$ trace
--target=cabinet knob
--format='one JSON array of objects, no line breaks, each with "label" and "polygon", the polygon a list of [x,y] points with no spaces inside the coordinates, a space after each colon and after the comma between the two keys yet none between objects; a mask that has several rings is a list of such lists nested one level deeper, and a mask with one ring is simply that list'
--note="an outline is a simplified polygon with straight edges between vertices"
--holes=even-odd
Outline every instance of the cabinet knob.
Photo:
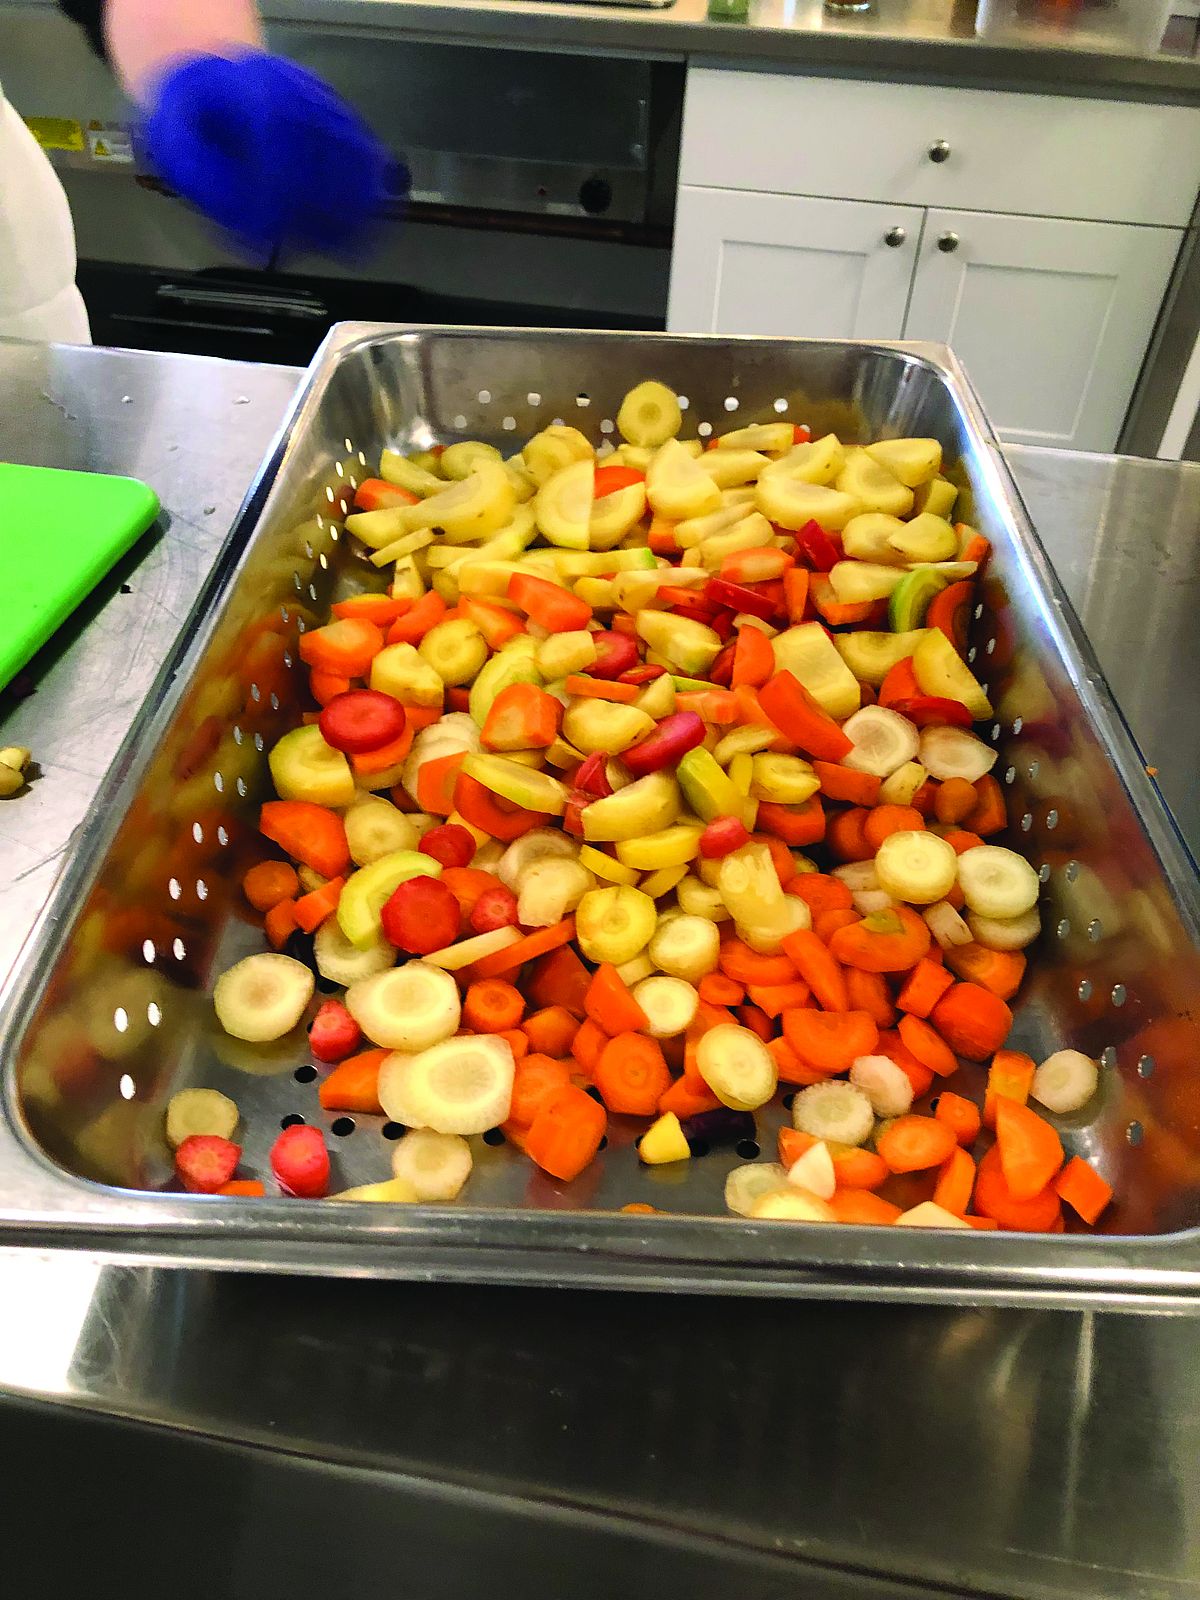
[{"label": "cabinet knob", "polygon": [[886,246],[893,248],[899,248],[905,243],[907,236],[905,228],[894,226],[884,234],[884,242]]},{"label": "cabinet knob", "polygon": [[939,139],[930,146],[928,153],[929,159],[936,164],[941,164],[949,159],[951,152],[951,147],[945,139]]},{"label": "cabinet knob", "polygon": [[957,250],[960,242],[959,235],[951,231],[938,236],[937,245],[938,250],[944,253],[952,253]]}]

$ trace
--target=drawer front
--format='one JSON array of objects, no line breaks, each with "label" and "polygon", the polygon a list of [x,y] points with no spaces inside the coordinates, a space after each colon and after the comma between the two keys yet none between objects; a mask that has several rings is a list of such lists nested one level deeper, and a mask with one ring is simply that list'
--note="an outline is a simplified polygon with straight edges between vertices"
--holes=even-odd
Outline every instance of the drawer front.
[{"label": "drawer front", "polygon": [[685,184],[965,209],[1182,226],[1188,225],[1200,180],[1200,108],[697,68],[688,72],[680,177]]}]

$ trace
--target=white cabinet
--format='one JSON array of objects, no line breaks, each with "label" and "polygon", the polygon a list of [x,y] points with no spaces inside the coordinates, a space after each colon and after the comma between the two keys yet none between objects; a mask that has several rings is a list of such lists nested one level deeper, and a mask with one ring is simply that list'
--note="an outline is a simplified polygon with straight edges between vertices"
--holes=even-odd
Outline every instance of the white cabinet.
[{"label": "white cabinet", "polygon": [[787,336],[906,338],[948,343],[963,362],[1002,438],[1100,451],[1114,448],[1200,185],[1200,108],[702,68],[688,71],[668,321],[670,330]]},{"label": "white cabinet", "polygon": [[677,204],[670,296],[671,329],[796,337],[899,338],[902,333],[923,213],[917,208],[814,198],[682,187]]},{"label": "white cabinet", "polygon": [[1171,229],[970,212],[932,210],[927,213],[904,337],[948,343],[966,368],[998,433],[1008,441],[1069,448],[1111,450],[1119,432],[1177,252],[1181,236]]}]

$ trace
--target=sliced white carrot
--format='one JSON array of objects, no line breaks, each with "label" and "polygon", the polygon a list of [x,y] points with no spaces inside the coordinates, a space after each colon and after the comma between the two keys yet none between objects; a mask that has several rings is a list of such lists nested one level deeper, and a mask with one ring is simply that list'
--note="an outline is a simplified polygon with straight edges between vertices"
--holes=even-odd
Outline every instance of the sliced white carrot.
[{"label": "sliced white carrot", "polygon": [[751,1030],[732,1023],[716,1025],[703,1035],[697,1046],[697,1067],[701,1076],[722,1103],[736,1110],[754,1110],[772,1098],[777,1084],[777,1064],[763,1041]]},{"label": "sliced white carrot", "polygon": [[1049,1056],[1035,1071],[1030,1091],[1032,1097],[1057,1115],[1078,1111],[1092,1099],[1098,1087],[1099,1073],[1095,1060],[1074,1049],[1064,1049]]},{"label": "sliced white carrot", "polygon": [[892,1118],[906,1114],[910,1110],[913,1098],[913,1086],[906,1073],[887,1055],[871,1055],[857,1058],[851,1066],[850,1083],[867,1095],[873,1110],[880,1117]]},{"label": "sliced white carrot", "polygon": [[919,749],[919,760],[933,778],[940,782],[953,778],[961,778],[973,783],[991,770],[998,758],[998,751],[965,729],[948,726],[934,726],[921,731]]},{"label": "sliced white carrot", "polygon": [[874,1128],[875,1118],[870,1099],[861,1089],[845,1081],[832,1081],[806,1087],[797,1094],[792,1107],[793,1127],[819,1140],[853,1146],[864,1144]]},{"label": "sliced white carrot", "polygon": [[925,830],[899,830],[886,838],[876,853],[875,865],[880,887],[901,900],[919,905],[928,905],[942,900],[953,888],[956,880],[958,859],[952,847],[943,838]]},{"label": "sliced white carrot", "polygon": [[1038,875],[1027,861],[1013,851],[1000,846],[978,845],[960,854],[957,864],[958,881],[968,908],[982,915],[997,918],[1013,918],[1021,915],[1037,904],[1039,889]]}]

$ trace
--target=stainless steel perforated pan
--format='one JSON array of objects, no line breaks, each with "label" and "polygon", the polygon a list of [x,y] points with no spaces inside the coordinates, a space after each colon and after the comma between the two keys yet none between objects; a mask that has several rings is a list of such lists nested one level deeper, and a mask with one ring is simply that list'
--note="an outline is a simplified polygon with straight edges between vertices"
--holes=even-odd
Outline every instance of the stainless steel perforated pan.
[{"label": "stainless steel perforated pan", "polygon": [[[96,1248],[119,1256],[251,1268],[764,1293],[1181,1306],[1200,1289],[1200,978],[1197,879],[1030,526],[974,395],[950,354],[934,346],[347,325],[331,333],[155,691],[150,696],[4,996],[0,1035],[5,1079],[0,1145],[0,1238]],[[242,1046],[219,1033],[209,998],[215,974],[262,942],[237,885],[259,849],[255,810],[268,791],[264,752],[302,706],[296,639],[355,578],[362,556],[338,531],[344,498],[387,445],[410,450],[477,436],[511,449],[548,421],[567,419],[598,441],[610,433],[622,394],[648,374],[674,384],[701,436],[732,423],[784,417],[859,440],[914,433],[939,437],[968,515],[995,545],[973,632],[972,658],[997,707],[992,738],[1010,806],[1010,843],[1028,855],[1044,881],[1044,932],[1020,999],[1014,1043],[1038,1056],[1071,1042],[1104,1062],[1101,1102],[1065,1138],[1106,1173],[1119,1196],[1099,1233],[1042,1237],[751,1223],[722,1214],[722,1183],[737,1154],[716,1152],[677,1168],[641,1168],[631,1147],[635,1130],[614,1119],[610,1146],[576,1184],[557,1186],[506,1145],[475,1140],[476,1167],[464,1200],[444,1209],[211,1199],[170,1192],[163,1109],[174,1090],[195,1083],[228,1091],[242,1108],[247,1169],[261,1171],[281,1121],[301,1116],[327,1130],[340,1185],[387,1176],[390,1128],[374,1118],[324,1115],[302,1036],[269,1047]],[[761,1115],[759,1141],[768,1160],[781,1111]],[[630,1201],[649,1201],[660,1215],[619,1215]]]}]

